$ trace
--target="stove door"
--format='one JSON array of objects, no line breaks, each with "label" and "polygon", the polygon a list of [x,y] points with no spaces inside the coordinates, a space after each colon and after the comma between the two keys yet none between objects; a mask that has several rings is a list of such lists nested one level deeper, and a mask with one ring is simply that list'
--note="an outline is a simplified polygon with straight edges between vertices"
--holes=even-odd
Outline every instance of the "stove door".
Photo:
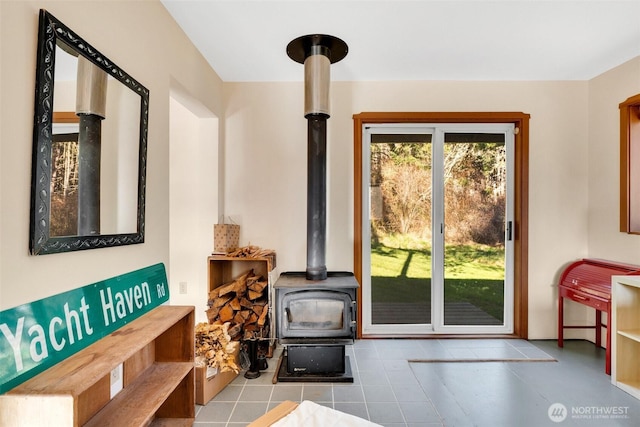
[{"label": "stove door", "polygon": [[349,293],[330,290],[296,290],[284,294],[281,298],[278,317],[279,323],[280,338],[353,338],[355,331],[355,305]]}]

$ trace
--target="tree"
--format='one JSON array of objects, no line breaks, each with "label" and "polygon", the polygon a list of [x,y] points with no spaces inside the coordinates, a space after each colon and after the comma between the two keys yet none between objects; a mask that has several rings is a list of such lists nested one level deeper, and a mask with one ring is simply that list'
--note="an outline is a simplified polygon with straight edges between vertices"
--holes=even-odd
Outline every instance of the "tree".
[{"label": "tree", "polygon": [[383,168],[383,182],[381,186],[384,200],[386,222],[391,225],[393,230],[403,234],[414,232],[421,233],[425,227],[430,227],[431,209],[431,171],[413,164],[404,163]]},{"label": "tree", "polygon": [[[447,241],[455,243],[501,244],[504,240],[506,161],[505,147],[503,143],[467,142],[445,143],[444,152],[445,213],[447,227]],[[371,178],[372,193],[376,193],[375,209],[384,212],[372,220],[372,237],[377,240],[379,232],[406,234],[417,234],[423,237],[430,237],[432,192],[431,175],[431,143],[376,143],[371,145]]]}]

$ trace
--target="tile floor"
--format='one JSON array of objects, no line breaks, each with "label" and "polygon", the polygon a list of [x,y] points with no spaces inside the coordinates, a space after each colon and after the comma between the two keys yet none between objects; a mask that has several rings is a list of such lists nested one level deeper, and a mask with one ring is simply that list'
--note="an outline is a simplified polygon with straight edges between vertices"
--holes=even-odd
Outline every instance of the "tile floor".
[{"label": "tile floor", "polygon": [[[489,426],[494,427],[563,425],[572,426],[637,426],[640,419],[640,401],[611,385],[609,376],[604,373],[604,351],[585,341],[565,341],[564,349],[559,349],[554,341],[432,339],[428,340],[360,340],[347,347],[355,379],[353,384],[337,383],[272,383],[279,348],[259,379],[248,380],[241,374],[206,406],[196,406],[196,426],[243,427],[284,400],[300,401],[308,400],[367,419],[384,426],[410,427],[427,426]],[[460,362],[459,359],[514,358],[546,358],[550,356],[558,361],[488,362]],[[551,420],[548,409],[554,404],[563,404],[568,416],[560,424]],[[449,359],[453,362],[435,363],[408,363],[415,359]]]}]

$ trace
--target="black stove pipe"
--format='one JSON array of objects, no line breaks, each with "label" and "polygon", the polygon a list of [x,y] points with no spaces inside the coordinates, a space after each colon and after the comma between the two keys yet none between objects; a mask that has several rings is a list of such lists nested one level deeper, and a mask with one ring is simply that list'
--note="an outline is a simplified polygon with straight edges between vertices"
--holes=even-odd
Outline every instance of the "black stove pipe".
[{"label": "black stove pipe", "polygon": [[76,113],[79,118],[78,147],[78,156],[79,160],[78,171],[78,236],[100,235],[100,201],[101,127],[101,122],[106,116],[107,74],[84,57],[78,55],[77,74],[76,103]]},{"label": "black stove pipe", "polygon": [[305,117],[308,122],[308,171],[307,194],[307,261],[306,280],[327,280],[327,271],[325,263],[326,243],[326,122],[329,117],[329,72],[330,64],[339,61],[345,57],[348,51],[347,45],[341,40],[330,35],[315,34],[300,37],[290,42],[287,48],[287,55],[296,62],[304,64],[305,68]]},{"label": "black stove pipe", "polygon": [[312,114],[306,116],[308,123],[308,163],[307,192],[307,262],[306,279],[311,280],[324,280],[328,277],[325,263],[326,243],[326,126],[328,116],[320,114]]}]

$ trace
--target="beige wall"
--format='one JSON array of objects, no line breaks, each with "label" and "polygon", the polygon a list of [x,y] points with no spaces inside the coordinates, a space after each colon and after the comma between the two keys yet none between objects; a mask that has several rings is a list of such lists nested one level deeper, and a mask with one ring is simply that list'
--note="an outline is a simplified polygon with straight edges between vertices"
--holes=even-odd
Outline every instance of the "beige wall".
[{"label": "beige wall", "polygon": [[[169,103],[171,86],[179,86],[215,115],[221,115],[222,107],[221,96],[222,82],[158,1],[4,1],[0,2],[1,75],[0,98],[0,192],[1,196],[0,241],[0,310],[38,299],[163,261],[169,269],[169,146]],[[42,256],[29,256],[28,250],[32,136],[36,59],[38,12],[41,7],[46,9],[148,88],[150,92],[146,220],[145,244]],[[217,196],[217,188],[211,188]]]},{"label": "beige wall", "polygon": [[[353,114],[368,111],[520,111],[531,114],[530,151],[530,278],[529,284],[530,338],[547,338],[555,335],[556,319],[556,290],[553,286],[560,268],[568,261],[588,254],[587,238],[588,166],[587,145],[588,83],[583,82],[334,82],[331,88],[332,114],[328,124],[328,216],[327,267],[331,270],[353,270]],[[279,271],[305,270],[306,211],[306,121],[303,117],[303,83],[226,83],[225,87],[226,119],[226,212],[242,225],[242,241],[276,249],[278,256]],[[579,310],[574,316],[584,317]]]},{"label": "beige wall", "polygon": [[[588,183],[589,195],[588,211],[589,215],[588,231],[589,241],[589,257],[611,259],[640,265],[640,236],[619,232],[619,145],[620,141],[619,122],[619,104],[631,96],[640,93],[640,56],[589,81],[589,121],[588,125],[589,139],[589,179]],[[590,323],[594,316],[592,310],[586,316]]]},{"label": "beige wall", "polygon": [[601,75],[589,82],[589,121],[588,125],[589,139],[589,179],[588,183],[589,193],[589,255],[593,257],[613,259],[640,265],[640,236],[619,233],[619,110],[618,105],[629,97],[640,93],[640,56],[632,60]]},{"label": "beige wall", "polygon": [[[589,82],[333,82],[331,89],[332,111],[328,126],[328,214],[327,267],[331,270],[353,270],[353,114],[368,111],[520,111],[531,114],[530,138],[529,215],[529,338],[556,338],[557,324],[557,281],[559,273],[569,261],[590,256],[640,263],[638,258],[640,239],[617,233],[618,103],[639,91],[639,58]],[[304,270],[306,229],[306,121],[302,114],[303,83],[227,83],[225,87],[227,105],[226,211],[242,224],[242,241],[277,249],[279,271]],[[582,323],[593,317],[591,311],[572,303],[566,310],[567,322]],[[241,166],[249,158],[258,163],[258,178]],[[587,331],[567,331],[567,337],[591,337]]]},{"label": "beige wall", "polygon": [[206,256],[213,250],[213,226],[217,221],[218,204],[217,193],[212,190],[218,187],[218,140],[211,137],[218,133],[218,118],[207,117],[206,110],[200,116],[195,113],[205,108],[188,109],[191,103],[181,103],[173,90],[170,102],[170,211],[169,279],[172,304],[182,304],[195,305],[196,322],[204,322],[208,320],[205,313],[208,293]]}]

